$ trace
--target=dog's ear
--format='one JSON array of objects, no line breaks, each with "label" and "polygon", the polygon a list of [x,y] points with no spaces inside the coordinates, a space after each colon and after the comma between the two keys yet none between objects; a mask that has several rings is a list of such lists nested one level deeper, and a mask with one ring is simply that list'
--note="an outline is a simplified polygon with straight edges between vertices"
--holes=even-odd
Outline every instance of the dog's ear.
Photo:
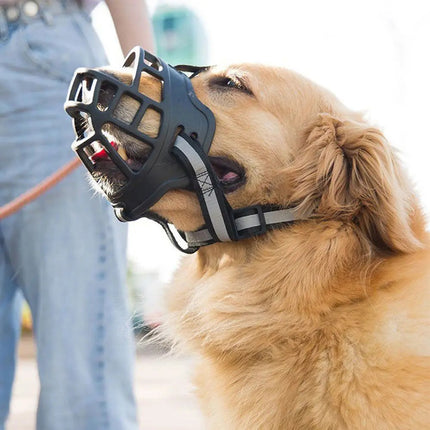
[{"label": "dog's ear", "polygon": [[403,176],[393,151],[380,131],[361,122],[349,121],[341,121],[328,114],[321,114],[316,122],[307,130],[305,147],[287,169],[287,175],[292,192],[291,202],[300,203],[302,210],[308,213],[312,211],[318,217],[325,219],[339,219],[356,223],[377,248],[397,252],[410,252],[422,246],[411,227],[414,204],[414,198],[408,183]]}]

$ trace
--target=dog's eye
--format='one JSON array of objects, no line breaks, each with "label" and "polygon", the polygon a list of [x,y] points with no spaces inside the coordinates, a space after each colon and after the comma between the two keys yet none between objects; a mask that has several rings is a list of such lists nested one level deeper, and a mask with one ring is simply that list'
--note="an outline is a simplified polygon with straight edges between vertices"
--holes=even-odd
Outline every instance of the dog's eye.
[{"label": "dog's eye", "polygon": [[252,91],[248,88],[242,80],[236,77],[220,76],[214,78],[212,82],[211,82],[213,86],[220,88],[230,88],[241,91],[250,95],[252,95]]},{"label": "dog's eye", "polygon": [[229,78],[226,78],[225,81],[226,81],[224,85],[228,87],[231,87],[240,89],[240,88],[237,82],[236,82]]}]

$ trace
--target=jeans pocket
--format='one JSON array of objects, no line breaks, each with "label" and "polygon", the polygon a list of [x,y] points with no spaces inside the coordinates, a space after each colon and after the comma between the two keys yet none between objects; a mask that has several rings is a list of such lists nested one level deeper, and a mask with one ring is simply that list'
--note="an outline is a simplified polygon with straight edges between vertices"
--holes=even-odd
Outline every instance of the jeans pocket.
[{"label": "jeans pocket", "polygon": [[[23,51],[27,58],[35,68],[36,73],[42,74],[52,79],[58,80],[62,82],[69,82],[71,79],[75,70],[79,67],[88,67],[102,64],[94,64],[94,52],[98,50],[99,46],[93,46],[98,41],[92,29],[89,20],[85,18],[83,12],[78,12],[68,15],[61,15],[56,17],[52,25],[48,25],[42,20],[34,22],[21,30],[21,40]],[[93,32],[95,37],[93,41],[91,38]]]}]

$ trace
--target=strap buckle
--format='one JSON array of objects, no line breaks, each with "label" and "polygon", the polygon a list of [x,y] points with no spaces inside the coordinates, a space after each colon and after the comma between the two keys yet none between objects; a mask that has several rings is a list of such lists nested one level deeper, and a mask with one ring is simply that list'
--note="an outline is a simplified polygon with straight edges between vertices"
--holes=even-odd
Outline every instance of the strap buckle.
[{"label": "strap buckle", "polygon": [[261,205],[255,205],[251,206],[234,210],[234,216],[237,232],[237,240],[239,240],[250,237],[254,236],[258,236],[267,233],[267,225],[263,209]]}]

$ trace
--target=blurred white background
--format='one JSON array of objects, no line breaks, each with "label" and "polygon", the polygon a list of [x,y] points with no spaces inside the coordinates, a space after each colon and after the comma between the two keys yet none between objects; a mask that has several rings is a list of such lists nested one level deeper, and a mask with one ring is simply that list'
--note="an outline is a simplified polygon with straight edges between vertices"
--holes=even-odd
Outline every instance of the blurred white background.
[{"label": "blurred white background", "polygon": [[[194,10],[204,26],[208,43],[208,64],[234,63],[246,61],[285,66],[299,72],[331,90],[350,108],[366,112],[370,121],[382,129],[391,143],[399,149],[402,158],[415,184],[427,213],[430,212],[429,170],[430,140],[427,127],[430,122],[430,2],[426,0],[363,0],[359,2],[344,0],[300,0],[291,1],[268,0],[261,2],[223,0],[211,1],[197,0],[165,1],[147,0],[151,14],[161,3],[184,5]],[[129,245],[129,259],[143,270],[153,272],[163,281],[169,279],[180,257],[158,226],[145,219],[130,224]],[[96,27],[103,35],[112,63],[120,64],[122,59],[113,28],[107,17],[104,6],[99,6],[93,13]]]}]

